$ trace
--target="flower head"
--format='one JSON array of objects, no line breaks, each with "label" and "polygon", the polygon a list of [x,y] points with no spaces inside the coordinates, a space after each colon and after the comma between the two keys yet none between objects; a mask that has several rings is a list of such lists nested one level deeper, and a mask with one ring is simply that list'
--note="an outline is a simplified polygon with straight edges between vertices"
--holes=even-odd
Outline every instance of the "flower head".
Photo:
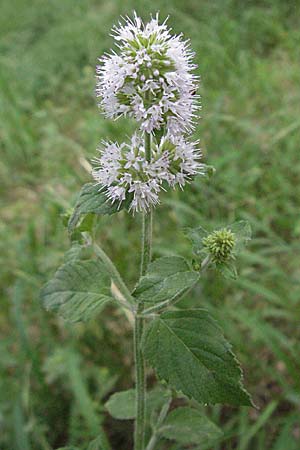
[{"label": "flower head", "polygon": [[198,98],[195,94],[197,87],[197,78],[192,72],[196,67],[192,62],[193,54],[189,48],[189,43],[180,36],[171,35],[166,23],[158,24],[158,15],[145,25],[135,13],[133,20],[127,18],[126,22],[113,29],[113,34],[120,52],[106,55],[100,59],[100,64],[97,68],[97,84],[96,93],[101,99],[99,104],[107,116],[113,119],[125,114],[136,119],[140,124],[141,129],[149,133],[166,126],[168,131],[173,135],[191,131],[194,116],[196,111],[199,107]]},{"label": "flower head", "polygon": [[229,229],[224,228],[219,230],[214,231],[203,239],[203,243],[204,247],[206,247],[208,251],[211,256],[213,262],[218,263],[222,263],[227,261],[233,257],[233,249],[235,245],[235,234]]},{"label": "flower head", "polygon": [[201,154],[197,148],[197,143],[188,141],[181,137],[175,141],[168,136],[163,137],[159,143],[152,141],[151,160],[147,161],[144,143],[142,136],[134,134],[129,144],[108,143],[104,142],[99,149],[100,156],[94,159],[95,166],[92,173],[94,178],[106,193],[108,198],[113,202],[122,202],[130,197],[130,209],[134,211],[144,211],[159,203],[159,192],[169,186],[174,188],[177,184],[182,188],[194,175],[205,172],[205,166],[199,162]]}]

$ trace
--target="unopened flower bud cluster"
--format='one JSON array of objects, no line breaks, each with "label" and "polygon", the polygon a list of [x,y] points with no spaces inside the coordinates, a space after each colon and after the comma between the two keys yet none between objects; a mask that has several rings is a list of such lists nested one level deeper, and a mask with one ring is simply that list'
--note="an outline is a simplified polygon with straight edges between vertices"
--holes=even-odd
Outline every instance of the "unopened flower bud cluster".
[{"label": "unopened flower bud cluster", "polygon": [[[114,119],[123,116],[133,117],[139,124],[139,134],[135,134],[128,144],[104,143],[99,149],[100,155],[96,160],[97,165],[93,171],[93,176],[101,187],[105,188],[108,197],[112,202],[125,200],[127,194],[132,194],[131,210],[136,211],[146,210],[159,202],[159,192],[167,186],[173,187],[178,184],[182,188],[190,178],[203,170],[203,165],[198,162],[201,156],[196,143],[192,143],[186,136],[192,131],[195,113],[199,106],[195,92],[197,88],[197,79],[192,72],[196,67],[192,62],[193,53],[189,49],[188,43],[179,36],[172,36],[165,22],[159,25],[157,16],[145,24],[135,15],[133,20],[127,19],[125,24],[113,29],[113,34],[120,52],[103,56],[97,69],[97,96],[101,99],[99,105],[107,116]],[[164,137],[151,146],[151,161],[147,161],[142,135],[148,133],[154,134],[161,131]]]},{"label": "unopened flower bud cluster", "polygon": [[204,247],[206,247],[210,254],[213,262],[218,263],[222,263],[227,261],[233,257],[233,251],[235,244],[235,234],[230,230],[225,228],[220,230],[216,230],[203,239],[203,243]]}]

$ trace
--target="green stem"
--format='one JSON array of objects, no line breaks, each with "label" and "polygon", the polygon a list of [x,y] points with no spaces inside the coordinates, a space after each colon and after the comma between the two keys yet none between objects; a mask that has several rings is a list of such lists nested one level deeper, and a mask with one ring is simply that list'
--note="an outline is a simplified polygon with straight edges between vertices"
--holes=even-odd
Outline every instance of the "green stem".
[{"label": "green stem", "polygon": [[151,260],[152,234],[152,211],[150,210],[151,211],[147,214],[148,213],[143,213],[142,222],[142,246],[141,267],[140,274],[141,276],[145,275],[148,266]]},{"label": "green stem", "polygon": [[144,324],[144,319],[136,316],[135,318],[134,335],[134,347],[135,359],[136,381],[136,410],[135,433],[134,441],[135,443],[134,450],[144,450],[145,419],[146,386],[145,369],[145,363],[143,353],[141,347],[141,340],[143,332]]},{"label": "green stem", "polygon": [[[145,426],[146,394],[145,360],[141,346],[141,342],[144,328],[144,319],[141,315],[144,309],[144,302],[139,302],[137,306],[137,311],[135,316],[134,337],[134,351],[136,375],[136,418],[135,425],[134,450],[144,450]],[[152,234],[152,210],[148,214],[144,213],[143,215],[142,234],[142,244],[141,267],[141,277],[145,274],[148,266],[151,260]],[[149,162],[151,159],[151,135],[146,133],[145,134],[145,146],[146,158]]]},{"label": "green stem", "polygon": [[145,155],[148,162],[152,161],[151,160],[151,134],[149,133],[145,133]]}]

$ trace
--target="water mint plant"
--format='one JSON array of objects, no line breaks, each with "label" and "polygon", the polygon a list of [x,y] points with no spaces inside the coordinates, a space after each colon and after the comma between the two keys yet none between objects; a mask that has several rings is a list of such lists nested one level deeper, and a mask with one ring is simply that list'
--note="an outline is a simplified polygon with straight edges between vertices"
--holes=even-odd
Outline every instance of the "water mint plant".
[{"label": "water mint plant", "polygon": [[[132,137],[121,143],[102,141],[93,162],[92,181],[82,187],[74,209],[68,218],[68,228],[72,244],[64,263],[42,290],[41,297],[46,308],[56,312],[71,322],[85,321],[95,317],[110,303],[122,308],[133,327],[133,345],[135,369],[135,388],[127,391],[113,394],[106,403],[107,410],[114,418],[135,420],[134,450],[163,449],[165,440],[176,440],[181,448],[206,445],[220,438],[221,432],[202,412],[198,405],[222,403],[234,405],[252,405],[250,397],[242,385],[241,369],[218,324],[199,303],[192,309],[185,309],[178,303],[200,280],[208,268],[236,274],[234,263],[238,254],[250,238],[248,223],[241,222],[209,232],[200,226],[185,231],[192,244],[190,261],[178,255],[152,258],[152,229],[154,208],[161,202],[161,193],[177,187],[182,189],[197,176],[197,182],[202,182],[200,177],[213,171],[202,162],[199,142],[191,139],[199,103],[197,93],[198,79],[194,74],[195,66],[189,44],[182,36],[173,36],[165,21],[160,25],[158,14],[145,24],[135,14],[132,20],[128,18],[112,30],[118,49],[101,58],[97,71],[97,95],[100,99],[99,106],[108,118],[129,117],[136,121],[136,130]],[[96,242],[93,230],[93,217],[108,214],[117,214],[122,210],[127,211],[135,221],[140,214],[142,218],[141,264],[135,287],[131,289],[110,258]],[[100,423],[97,448],[109,450],[111,446]],[[159,381],[157,386],[147,389],[148,365],[153,368]],[[180,405],[176,409],[173,400],[180,396]]]}]

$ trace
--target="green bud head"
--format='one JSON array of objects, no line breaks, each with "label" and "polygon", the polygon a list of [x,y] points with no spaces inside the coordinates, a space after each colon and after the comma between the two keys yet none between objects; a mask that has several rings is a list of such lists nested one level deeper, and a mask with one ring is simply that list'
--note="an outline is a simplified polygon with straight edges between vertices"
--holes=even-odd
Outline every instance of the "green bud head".
[{"label": "green bud head", "polygon": [[233,249],[235,245],[235,234],[228,229],[224,228],[225,229],[217,230],[210,234],[202,240],[204,246],[209,252],[212,258],[212,261],[216,263],[222,263],[227,261],[233,257]]}]

